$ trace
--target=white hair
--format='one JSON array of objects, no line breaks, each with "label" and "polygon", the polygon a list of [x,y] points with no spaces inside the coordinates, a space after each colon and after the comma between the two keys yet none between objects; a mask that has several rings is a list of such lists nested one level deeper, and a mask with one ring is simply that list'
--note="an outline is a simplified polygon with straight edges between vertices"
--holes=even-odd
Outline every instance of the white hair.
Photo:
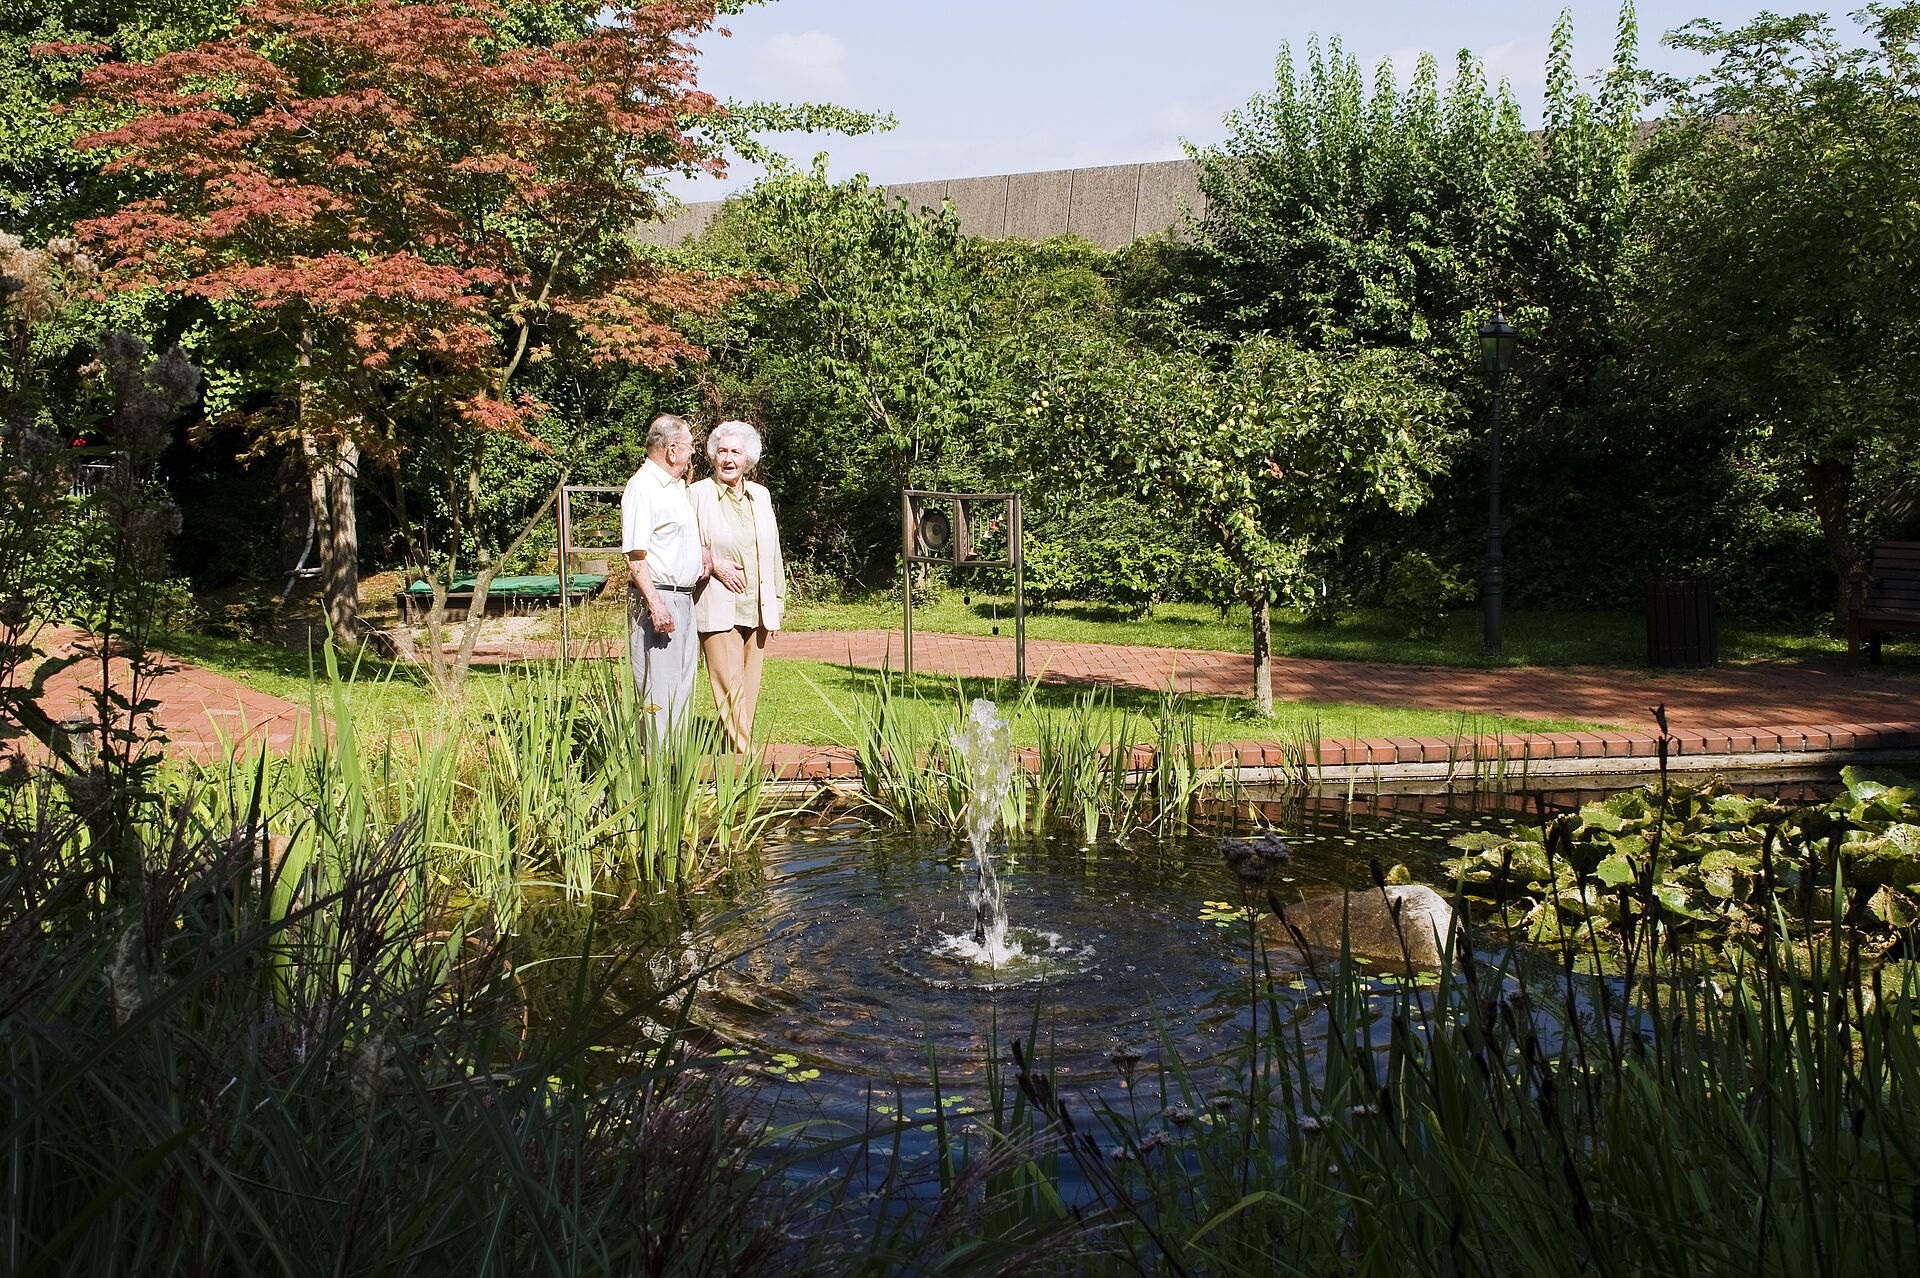
[{"label": "white hair", "polygon": [[710,460],[715,459],[721,440],[735,436],[741,440],[749,469],[758,465],[762,455],[762,442],[760,434],[754,426],[744,421],[724,421],[715,426],[710,433],[706,442],[706,452]]},{"label": "white hair", "polygon": [[649,453],[662,450],[669,444],[682,440],[692,441],[692,428],[683,418],[670,414],[661,414],[651,422],[646,438],[646,448]]}]

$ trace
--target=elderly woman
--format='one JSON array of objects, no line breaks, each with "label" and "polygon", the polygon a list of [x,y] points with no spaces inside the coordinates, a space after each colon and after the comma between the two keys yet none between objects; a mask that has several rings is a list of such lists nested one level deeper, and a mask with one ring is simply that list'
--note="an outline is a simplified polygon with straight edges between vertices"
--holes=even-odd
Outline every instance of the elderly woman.
[{"label": "elderly woman", "polygon": [[781,625],[786,586],[777,526],[767,488],[746,478],[762,457],[762,443],[758,431],[748,423],[728,420],[713,428],[705,444],[714,475],[691,485],[690,495],[702,543],[711,553],[713,572],[694,597],[694,618],[714,697],[732,748],[743,751],[749,748],[768,635]]}]

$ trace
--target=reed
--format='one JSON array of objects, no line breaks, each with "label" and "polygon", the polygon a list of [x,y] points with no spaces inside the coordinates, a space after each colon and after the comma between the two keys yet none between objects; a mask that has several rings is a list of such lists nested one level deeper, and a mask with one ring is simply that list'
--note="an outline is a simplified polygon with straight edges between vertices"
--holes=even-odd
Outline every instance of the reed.
[{"label": "reed", "polygon": [[[833,1249],[858,1250],[865,1202],[843,1183],[802,1179],[745,1100],[718,1084],[685,1035],[685,983],[656,1002],[604,1017],[619,966],[593,962],[590,929],[557,1016],[530,1024],[512,944],[424,924],[446,908],[419,900],[429,856],[412,821],[381,842],[323,850],[302,866],[262,845],[255,822],[218,833],[153,804],[137,808],[151,862],[136,905],[91,890],[55,850],[73,837],[73,824],[11,825],[11,854],[0,870],[0,1168],[0,1270],[12,1275],[86,1273],[523,1275],[634,1272],[696,1275],[821,1269]],[[636,1049],[628,1022],[643,1015],[669,1027],[663,1041]],[[264,821],[265,770],[257,767],[247,813]]]},{"label": "reed", "polygon": [[405,827],[421,849],[420,870],[462,907],[480,907],[503,927],[511,929],[527,888],[555,888],[575,903],[748,869],[741,855],[791,812],[766,803],[760,763],[721,752],[716,725],[684,717],[676,730],[649,744],[649,724],[628,679],[604,663],[527,664],[458,702],[433,701],[404,734],[380,734],[355,718],[343,674],[330,656],[314,711],[331,719],[333,733],[316,733],[289,759],[257,754],[205,764],[174,763],[166,775],[167,793],[190,803],[202,828],[230,828],[257,808],[263,832],[297,868],[333,865],[333,849],[389,839]]},{"label": "reed", "polygon": [[[1111,691],[1088,691],[1057,711],[1035,705],[1033,683],[1001,711],[1011,718],[1031,718],[1037,741],[1032,768],[1018,771],[1001,812],[1003,829],[1037,837],[1054,825],[1074,830],[1090,843],[1101,836],[1121,841],[1139,834],[1166,836],[1193,828],[1203,802],[1238,790],[1232,768],[1211,762],[1217,744],[1203,733],[1185,696],[1164,690],[1151,717],[1120,708]],[[879,821],[954,832],[961,828],[972,788],[964,757],[953,746],[952,735],[968,712],[964,692],[955,684],[946,724],[929,734],[919,692],[885,669],[874,675],[853,716],[847,716],[821,691],[821,700],[853,741],[861,776],[861,801]]]}]

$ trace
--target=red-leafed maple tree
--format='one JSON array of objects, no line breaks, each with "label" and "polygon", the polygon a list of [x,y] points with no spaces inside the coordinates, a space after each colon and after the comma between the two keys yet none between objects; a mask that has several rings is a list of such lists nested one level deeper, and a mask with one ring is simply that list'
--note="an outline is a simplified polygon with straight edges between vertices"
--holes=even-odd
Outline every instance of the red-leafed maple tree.
[{"label": "red-leafed maple tree", "polygon": [[396,462],[432,432],[503,433],[536,444],[526,427],[541,407],[513,390],[515,371],[558,337],[590,358],[661,366],[702,355],[674,326],[674,314],[712,308],[735,284],[665,267],[623,233],[657,212],[660,174],[722,169],[717,154],[688,131],[722,111],[695,83],[693,38],[713,24],[712,0],[667,0],[640,6],[557,8],[562,34],[529,44],[524,26],[487,0],[258,0],[239,9],[232,35],[145,63],[105,62],[87,72],[82,99],[120,122],[76,142],[155,193],[78,228],[106,260],[108,281],[121,288],[161,289],[205,299],[231,324],[252,333],[287,391],[267,427],[299,440],[311,461],[328,614],[338,640],[357,638],[352,482],[363,452]]}]

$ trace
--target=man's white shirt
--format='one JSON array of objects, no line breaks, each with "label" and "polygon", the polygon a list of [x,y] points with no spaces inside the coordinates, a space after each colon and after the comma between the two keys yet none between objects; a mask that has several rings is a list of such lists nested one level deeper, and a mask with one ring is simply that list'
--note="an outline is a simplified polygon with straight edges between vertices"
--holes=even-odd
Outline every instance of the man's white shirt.
[{"label": "man's white shirt", "polygon": [[656,585],[690,587],[698,583],[702,562],[701,545],[687,485],[648,458],[625,486],[622,501],[622,553],[642,551]]}]

